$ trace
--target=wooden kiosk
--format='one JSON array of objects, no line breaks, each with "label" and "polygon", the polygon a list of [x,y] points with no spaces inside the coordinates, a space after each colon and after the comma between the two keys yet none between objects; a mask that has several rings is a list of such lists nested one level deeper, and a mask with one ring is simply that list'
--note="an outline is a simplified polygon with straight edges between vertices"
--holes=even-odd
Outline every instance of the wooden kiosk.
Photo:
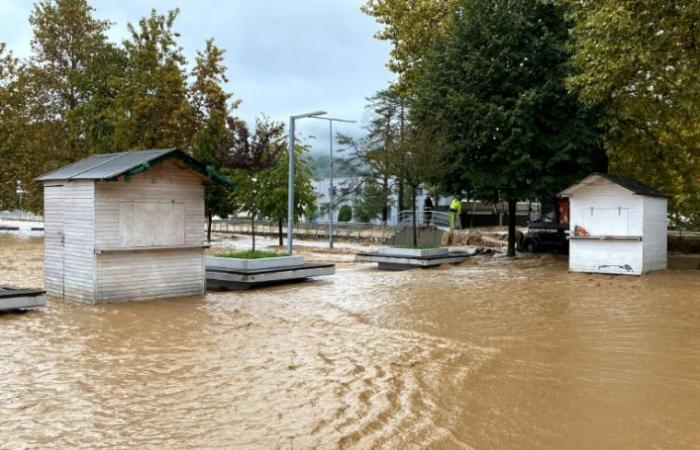
[{"label": "wooden kiosk", "polygon": [[45,236],[45,262],[44,266],[45,288],[51,297],[89,304],[204,294],[206,290],[205,275],[204,186],[211,183],[215,175],[203,165],[179,149],[168,149],[98,154],[46,174],[36,179],[44,184]]}]

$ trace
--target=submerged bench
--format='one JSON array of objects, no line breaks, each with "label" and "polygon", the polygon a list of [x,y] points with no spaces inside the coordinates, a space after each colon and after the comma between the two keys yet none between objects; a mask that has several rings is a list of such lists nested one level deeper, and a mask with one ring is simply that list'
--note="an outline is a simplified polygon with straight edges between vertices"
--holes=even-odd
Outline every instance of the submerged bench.
[{"label": "submerged bench", "polygon": [[24,289],[5,286],[0,286],[0,311],[7,311],[32,308],[43,306],[46,304],[46,298],[45,291],[33,289]]},{"label": "submerged bench", "polygon": [[294,256],[275,258],[268,258],[253,260],[246,260],[216,257],[207,257],[206,266],[206,272],[207,288],[213,290],[240,290],[269,285],[302,281],[314,277],[331,275],[335,274],[335,264],[327,263],[304,263],[303,257]]}]

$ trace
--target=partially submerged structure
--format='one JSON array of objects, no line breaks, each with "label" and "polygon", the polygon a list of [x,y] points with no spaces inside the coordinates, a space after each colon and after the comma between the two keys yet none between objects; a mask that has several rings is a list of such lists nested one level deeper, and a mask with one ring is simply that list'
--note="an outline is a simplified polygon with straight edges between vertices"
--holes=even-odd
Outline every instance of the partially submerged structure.
[{"label": "partially submerged structure", "polygon": [[327,263],[305,263],[303,256],[296,255],[256,259],[245,259],[211,256],[207,256],[206,272],[208,288],[218,290],[242,290],[259,287],[301,281],[320,276],[334,275],[335,271],[335,264]]},{"label": "partially submerged structure", "polygon": [[470,257],[482,253],[477,249],[470,251],[450,251],[446,248],[428,248],[424,249],[418,248],[384,247],[375,252],[363,252],[356,254],[356,261],[361,262],[376,262],[379,270],[401,271],[416,268],[426,268],[435,267],[445,264],[458,264],[463,262]]},{"label": "partially submerged structure", "polygon": [[27,309],[43,306],[46,304],[46,292],[42,290],[17,288],[6,286],[0,286],[0,312]]},{"label": "partially submerged structure", "polygon": [[213,178],[223,181],[212,171],[182,151],[174,148],[95,155],[41,176],[37,180],[44,184],[45,250],[44,278],[49,296],[85,303],[112,302],[203,294],[206,289],[205,276],[204,185],[211,183]]},{"label": "partially submerged structure", "polygon": [[598,173],[594,173],[560,193],[564,197],[568,197],[570,202],[569,261],[570,270],[576,272],[607,273],[637,275],[655,270],[665,269],[667,265],[667,197],[662,193],[650,187],[631,179]]}]

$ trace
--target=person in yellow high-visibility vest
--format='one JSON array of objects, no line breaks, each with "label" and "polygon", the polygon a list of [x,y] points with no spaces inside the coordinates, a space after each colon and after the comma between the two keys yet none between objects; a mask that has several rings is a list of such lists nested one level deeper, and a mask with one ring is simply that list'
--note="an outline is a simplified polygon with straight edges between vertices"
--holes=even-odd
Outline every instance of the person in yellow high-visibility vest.
[{"label": "person in yellow high-visibility vest", "polygon": [[458,198],[454,198],[450,204],[449,209],[450,217],[449,215],[450,225],[450,229],[454,229],[457,222],[457,218],[461,215],[461,211],[462,203]]}]

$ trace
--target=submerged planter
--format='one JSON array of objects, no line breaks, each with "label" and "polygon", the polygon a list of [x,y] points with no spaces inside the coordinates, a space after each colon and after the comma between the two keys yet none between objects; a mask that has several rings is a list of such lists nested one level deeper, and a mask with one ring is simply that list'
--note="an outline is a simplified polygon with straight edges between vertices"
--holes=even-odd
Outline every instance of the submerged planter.
[{"label": "submerged planter", "polygon": [[276,268],[285,267],[300,266],[304,264],[304,260],[303,256],[294,256],[287,256],[273,257],[254,259],[232,258],[225,257],[209,256],[206,257],[206,265],[223,268],[241,270],[255,270]]},{"label": "submerged planter", "polygon": [[384,247],[373,253],[358,253],[355,258],[359,262],[376,262],[380,270],[405,270],[413,268],[422,268],[435,267],[445,263],[452,264],[460,263],[478,252],[451,252],[446,248],[432,248],[424,249],[416,248]]},{"label": "submerged planter", "polygon": [[314,277],[335,274],[335,264],[305,264],[303,256],[287,256],[253,259],[233,258],[209,256],[206,259],[206,266],[207,288],[215,290],[238,290],[261,286],[292,282],[308,279]]},{"label": "submerged planter", "polygon": [[382,255],[387,255],[409,257],[417,257],[422,258],[426,257],[443,256],[448,254],[448,248],[416,248],[394,247],[383,247],[377,252]]}]

